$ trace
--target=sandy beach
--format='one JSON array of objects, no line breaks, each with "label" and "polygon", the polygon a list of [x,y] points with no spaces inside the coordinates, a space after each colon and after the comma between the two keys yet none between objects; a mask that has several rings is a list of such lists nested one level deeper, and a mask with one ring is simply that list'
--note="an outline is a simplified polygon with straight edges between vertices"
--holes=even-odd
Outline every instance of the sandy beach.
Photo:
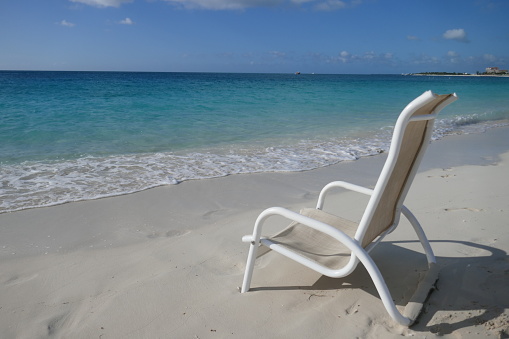
[{"label": "sandy beach", "polygon": [[[509,338],[509,179],[509,127],[499,127],[480,134],[451,136],[432,143],[405,203],[419,219],[429,238],[441,269],[437,287],[425,305],[424,312],[413,327],[406,328],[394,323],[385,310],[367,273],[361,265],[350,277],[338,279],[324,277],[273,253],[263,256],[257,263],[250,293],[239,294],[248,247],[240,238],[250,233],[257,215],[266,207],[281,206],[297,211],[304,207],[313,207],[321,188],[330,181],[343,180],[372,187],[386,158],[384,154],[306,172],[238,175],[214,179],[190,181],[122,196],[0,214],[0,333],[2,338],[382,338],[406,336],[420,338]],[[404,307],[426,265],[425,257],[408,222],[403,219],[397,230],[372,252],[399,307]],[[365,202],[356,195],[339,191],[328,199],[339,216],[359,217]]]}]

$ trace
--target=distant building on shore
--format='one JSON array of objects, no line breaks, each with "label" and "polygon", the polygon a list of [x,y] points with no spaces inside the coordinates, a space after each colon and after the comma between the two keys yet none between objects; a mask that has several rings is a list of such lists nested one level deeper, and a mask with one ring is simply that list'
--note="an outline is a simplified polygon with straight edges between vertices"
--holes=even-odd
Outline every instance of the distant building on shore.
[{"label": "distant building on shore", "polygon": [[509,71],[507,70],[501,70],[497,67],[488,67],[487,66],[485,74],[505,74],[509,73]]}]

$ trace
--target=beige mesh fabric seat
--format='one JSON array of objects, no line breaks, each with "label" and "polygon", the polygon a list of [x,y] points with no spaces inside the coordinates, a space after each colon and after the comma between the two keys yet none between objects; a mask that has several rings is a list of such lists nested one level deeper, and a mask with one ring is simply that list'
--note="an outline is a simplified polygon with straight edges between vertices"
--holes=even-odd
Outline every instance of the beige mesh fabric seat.
[{"label": "beige mesh fabric seat", "polygon": [[[316,208],[305,209],[298,213],[279,207],[268,208],[260,214],[255,223],[253,233],[243,237],[243,241],[251,243],[241,292],[248,292],[250,286],[256,258],[269,250],[275,251],[329,277],[344,277],[353,272],[360,261],[364,265],[371,277],[386,309],[391,317],[400,324],[410,326],[418,316],[424,302],[439,276],[434,254],[422,228],[413,214],[405,207],[403,203],[431,137],[434,121],[437,115],[443,108],[457,99],[457,94],[437,95],[428,90],[415,99],[403,109],[396,123],[387,160],[374,189],[370,189],[341,181],[332,182],[325,186],[320,193]],[[429,266],[428,274],[423,278],[402,314],[396,307],[385,282],[378,268],[369,253],[384,237],[395,229],[399,222],[401,213],[410,221],[425,251]],[[339,187],[371,196],[359,224],[322,211],[325,198],[330,189]],[[262,236],[262,230],[265,220],[276,215],[284,217],[292,221],[290,225],[277,234],[269,237]]]}]

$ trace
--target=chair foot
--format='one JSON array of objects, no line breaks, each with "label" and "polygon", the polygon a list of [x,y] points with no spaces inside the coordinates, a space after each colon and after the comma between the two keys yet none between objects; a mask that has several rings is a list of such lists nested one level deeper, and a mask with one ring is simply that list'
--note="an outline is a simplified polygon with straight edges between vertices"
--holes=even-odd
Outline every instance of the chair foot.
[{"label": "chair foot", "polygon": [[436,283],[438,279],[439,269],[438,265],[434,263],[429,263],[429,269],[424,278],[420,281],[418,286],[404,310],[402,315],[409,318],[411,322],[408,326],[411,326],[419,316],[423,308],[424,304],[432,292],[436,287]]}]

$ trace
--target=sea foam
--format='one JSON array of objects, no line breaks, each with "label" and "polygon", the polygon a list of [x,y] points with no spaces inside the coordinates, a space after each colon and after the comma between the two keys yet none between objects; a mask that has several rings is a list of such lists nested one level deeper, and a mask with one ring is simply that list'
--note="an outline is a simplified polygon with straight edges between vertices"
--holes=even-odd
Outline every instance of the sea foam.
[{"label": "sea foam", "polygon": [[[330,139],[325,141],[303,140],[294,145],[274,146],[259,148],[224,148],[200,152],[180,153],[164,152],[105,156],[107,157],[85,156],[77,159],[45,161],[28,161],[18,164],[9,164],[2,166],[2,178],[0,184],[0,213],[38,207],[49,206],[69,202],[95,199],[132,193],[163,185],[173,185],[188,180],[204,179],[239,174],[267,172],[288,172],[309,170],[331,165],[344,161],[349,161],[386,152],[390,144],[392,127],[384,127],[363,137]],[[469,118],[442,119],[437,121],[433,139],[439,139],[448,134],[479,133],[496,126],[508,125],[508,121],[488,121],[478,122],[479,118],[473,116]]]}]

